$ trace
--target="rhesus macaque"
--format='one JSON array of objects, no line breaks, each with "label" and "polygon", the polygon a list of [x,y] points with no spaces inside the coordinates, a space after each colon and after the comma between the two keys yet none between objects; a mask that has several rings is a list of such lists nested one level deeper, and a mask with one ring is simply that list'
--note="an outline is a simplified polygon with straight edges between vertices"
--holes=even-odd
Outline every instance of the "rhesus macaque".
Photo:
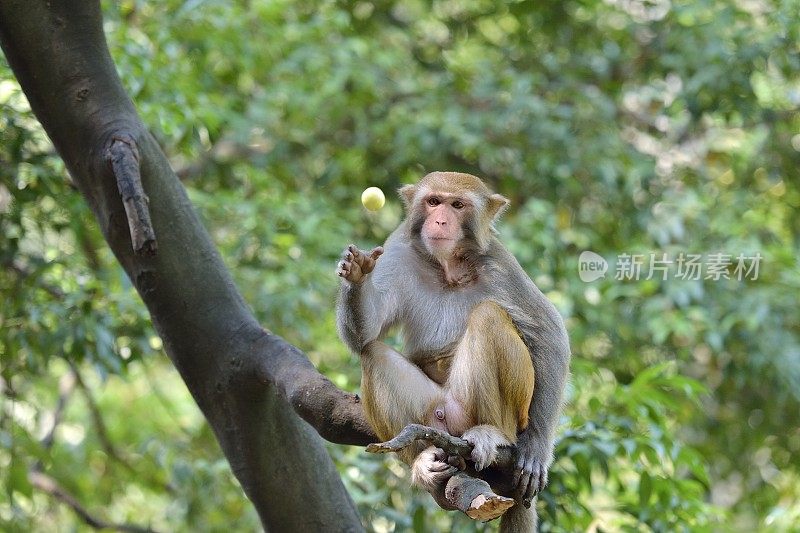
[{"label": "rhesus macaque", "polygon": [[[559,417],[570,357],[567,335],[560,315],[496,237],[493,224],[509,202],[501,195],[492,193],[479,177],[454,172],[433,172],[416,184],[400,188],[407,216],[384,244],[368,253],[349,245],[336,269],[342,279],[337,310],[338,331],[344,342],[361,357],[363,402],[368,419],[381,440],[389,440],[412,422],[440,428],[473,444],[472,458],[478,471],[493,463],[499,446],[517,444],[513,482],[518,500],[527,503],[547,484],[547,471],[552,461],[554,431]],[[417,447],[400,456],[412,466],[412,480],[435,495],[456,471],[440,449]],[[515,506],[503,516],[501,531],[535,531],[536,523],[535,507]],[[468,513],[474,518],[491,519],[503,513],[514,502],[503,498],[487,501],[478,497]],[[382,341],[393,326],[401,327],[404,354],[395,350]]]}]

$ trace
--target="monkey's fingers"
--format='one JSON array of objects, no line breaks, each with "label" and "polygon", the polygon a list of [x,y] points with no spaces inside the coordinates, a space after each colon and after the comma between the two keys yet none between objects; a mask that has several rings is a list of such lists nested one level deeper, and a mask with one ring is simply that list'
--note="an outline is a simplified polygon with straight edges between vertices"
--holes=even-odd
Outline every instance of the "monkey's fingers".
[{"label": "monkey's fingers", "polygon": [[540,492],[544,489],[547,484],[548,470],[544,464],[536,460],[534,467],[532,476],[533,478],[525,496],[525,501],[529,502]]},{"label": "monkey's fingers", "polygon": [[437,447],[433,450],[433,456],[436,461],[441,462],[447,462],[448,457],[446,452],[442,449]]},{"label": "monkey's fingers", "polygon": [[464,458],[458,455],[452,455],[447,457],[447,463],[456,468],[462,471],[466,469],[466,463]]},{"label": "monkey's fingers", "polygon": [[353,272],[353,264],[356,263],[355,260],[359,250],[353,244],[349,244],[342,253],[340,262],[337,265],[337,275],[344,277]]},{"label": "monkey's fingers", "polygon": [[512,487],[517,488],[522,480],[522,476],[524,471],[524,464],[525,462],[524,457],[520,456],[514,469],[513,470],[512,483]]},{"label": "monkey's fingers", "polygon": [[351,254],[353,259],[355,259],[359,258],[362,253],[354,244],[349,244],[345,252]]},{"label": "monkey's fingers", "polygon": [[435,461],[430,464],[429,470],[433,472],[446,472],[452,469],[455,472],[455,468],[447,463],[439,461]]},{"label": "monkey's fingers", "polygon": [[340,261],[337,266],[337,274],[344,277],[353,273],[354,269],[354,263],[347,261]]},{"label": "monkey's fingers", "polygon": [[373,249],[370,253],[370,258],[374,260],[377,260],[384,252],[384,248],[381,246],[380,246],[373,248]]},{"label": "monkey's fingers", "polygon": [[368,254],[362,252],[358,259],[358,263],[363,273],[366,274],[370,273],[374,268],[377,260],[383,252],[383,247],[376,247]]},{"label": "monkey's fingers", "polygon": [[538,470],[537,472],[536,481],[534,481],[534,475],[535,463],[539,463],[535,458],[522,456],[519,457],[514,473],[513,482],[515,489],[515,499],[524,503],[528,506],[530,505],[530,500],[533,496],[531,494],[535,495],[533,484],[538,484]]},{"label": "monkey's fingers", "polygon": [[351,282],[356,282],[360,280],[363,274],[361,269],[357,263],[345,260],[339,262],[337,266],[336,274],[340,277]]},{"label": "monkey's fingers", "polygon": [[358,250],[355,246],[351,244],[346,247],[342,254],[341,259],[347,262],[355,262],[358,255]]},{"label": "monkey's fingers", "polygon": [[525,506],[530,507],[532,501],[541,490],[543,490],[547,482],[547,469],[544,464],[537,460],[534,460],[531,469],[530,479],[522,498]]}]

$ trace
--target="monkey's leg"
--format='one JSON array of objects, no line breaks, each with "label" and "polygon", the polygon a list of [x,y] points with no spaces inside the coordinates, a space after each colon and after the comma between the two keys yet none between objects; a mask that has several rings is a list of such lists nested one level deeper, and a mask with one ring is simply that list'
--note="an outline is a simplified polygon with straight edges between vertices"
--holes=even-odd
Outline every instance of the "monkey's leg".
[{"label": "monkey's leg", "polygon": [[[481,470],[493,462],[499,446],[515,443],[518,430],[524,428],[528,422],[528,411],[533,392],[534,370],[528,350],[514,326],[508,313],[495,303],[487,301],[475,306],[469,315],[465,334],[456,346],[449,377],[445,385],[445,395],[442,401],[446,425],[451,433],[460,434],[474,445],[472,455],[477,469]],[[514,505],[514,500],[488,491],[473,497],[467,514],[474,519],[489,520],[501,515]],[[448,482],[448,486],[456,481],[455,477]]]},{"label": "monkey's leg", "polygon": [[[441,401],[443,393],[441,387],[425,375],[419,367],[409,361],[401,354],[382,342],[372,341],[366,345],[361,354],[362,372],[362,395],[367,418],[381,440],[393,438],[407,425],[413,423],[425,423],[430,406]],[[401,459],[411,466],[413,482],[433,494],[439,492],[444,485],[459,469],[447,463],[447,455],[441,450],[418,441],[397,453]]]},{"label": "monkey's leg", "polygon": [[361,388],[366,415],[377,435],[384,441],[393,438],[407,425],[413,423],[426,424],[426,414],[431,404],[443,395],[442,388],[428,377],[419,367],[406,359],[403,355],[381,341],[372,341],[365,346],[361,353],[362,379]]},{"label": "monkey's leg", "polygon": [[[507,312],[494,302],[485,301],[476,305],[470,313],[465,333],[456,348],[449,378],[445,386],[448,398],[452,398],[462,410],[470,426],[492,426],[498,429],[508,443],[514,443],[518,432],[528,426],[529,411],[534,385],[534,370],[529,351],[520,336]],[[448,429],[464,432],[470,427],[450,427],[450,413],[448,408]],[[461,421],[455,412],[456,425]]]}]

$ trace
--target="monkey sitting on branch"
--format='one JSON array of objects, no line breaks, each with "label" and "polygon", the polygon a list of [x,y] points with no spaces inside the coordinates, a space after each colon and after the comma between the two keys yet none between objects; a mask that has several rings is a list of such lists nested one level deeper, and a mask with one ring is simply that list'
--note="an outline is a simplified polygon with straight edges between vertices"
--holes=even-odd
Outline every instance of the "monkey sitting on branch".
[{"label": "monkey sitting on branch", "polygon": [[[368,253],[349,245],[336,269],[342,279],[337,310],[338,333],[351,350],[360,355],[362,370],[362,395],[367,418],[380,439],[394,441],[371,449],[398,451],[402,459],[411,465],[413,482],[430,492],[443,507],[462,510],[474,519],[489,520],[502,515],[501,531],[535,532],[538,518],[531,501],[547,482],[547,472],[553,458],[554,432],[560,412],[570,357],[569,344],[562,317],[497,238],[493,225],[509,201],[491,190],[473,175],[450,172],[435,172],[400,190],[407,216],[384,244]],[[506,493],[525,505],[514,505],[514,499],[499,495],[482,480],[478,490],[463,490],[465,455],[479,472],[494,463],[500,454],[513,471]],[[398,352],[383,342],[390,328],[401,327],[405,353]]]}]

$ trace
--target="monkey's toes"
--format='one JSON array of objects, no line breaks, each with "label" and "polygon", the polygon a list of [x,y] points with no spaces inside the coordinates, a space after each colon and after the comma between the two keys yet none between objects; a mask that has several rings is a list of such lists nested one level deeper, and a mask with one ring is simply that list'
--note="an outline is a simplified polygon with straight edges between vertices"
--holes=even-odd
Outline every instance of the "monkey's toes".
[{"label": "monkey's toes", "polygon": [[516,503],[513,499],[491,493],[489,494],[482,494],[473,499],[466,513],[472,519],[486,522],[494,519],[502,515]]}]

